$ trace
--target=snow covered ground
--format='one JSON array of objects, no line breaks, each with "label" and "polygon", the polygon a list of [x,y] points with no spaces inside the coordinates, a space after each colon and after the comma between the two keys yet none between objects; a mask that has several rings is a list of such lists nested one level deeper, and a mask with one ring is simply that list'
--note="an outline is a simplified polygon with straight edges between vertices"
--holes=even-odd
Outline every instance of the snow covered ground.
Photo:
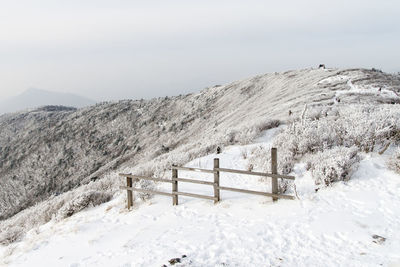
[{"label": "snow covered ground", "polygon": [[[129,213],[125,208],[125,192],[110,202],[79,213],[59,222],[52,221],[29,232],[23,241],[0,248],[0,265],[13,266],[154,266],[169,265],[168,260],[181,257],[181,263],[175,266],[386,266],[400,266],[400,176],[385,167],[385,156],[366,154],[350,181],[337,183],[330,187],[320,189],[316,194],[311,176],[302,163],[295,165],[296,184],[299,200],[280,200],[274,203],[269,198],[225,191],[221,192],[222,201],[215,206],[212,201],[202,200],[179,196],[179,206],[172,206],[172,201],[169,197],[157,196],[148,202],[137,204]],[[246,152],[257,146],[269,146],[273,131],[268,131],[266,135],[250,145],[229,147],[219,155],[221,167],[243,169],[247,166]],[[221,174],[221,185],[262,190],[270,190],[269,184],[256,177]],[[178,190],[212,195],[212,187],[180,183]],[[215,154],[191,161],[187,166],[211,168]],[[212,179],[212,175],[180,172],[179,177]],[[170,184],[160,185],[160,190],[170,191]],[[387,238],[382,243],[380,238],[373,235]]]}]

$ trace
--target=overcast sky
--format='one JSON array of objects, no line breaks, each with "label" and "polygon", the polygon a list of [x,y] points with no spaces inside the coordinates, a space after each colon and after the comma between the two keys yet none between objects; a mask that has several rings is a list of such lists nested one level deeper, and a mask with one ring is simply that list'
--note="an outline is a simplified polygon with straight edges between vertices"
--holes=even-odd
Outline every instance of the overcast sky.
[{"label": "overcast sky", "polygon": [[400,72],[400,0],[361,1],[349,0],[282,1],[186,0],[135,1],[113,0],[1,0],[0,5],[0,100],[20,93],[31,87],[54,91],[76,93],[98,101],[171,95],[197,91],[205,87],[225,83],[263,73],[302,68],[314,67],[323,62],[329,67],[374,67],[389,72]]}]

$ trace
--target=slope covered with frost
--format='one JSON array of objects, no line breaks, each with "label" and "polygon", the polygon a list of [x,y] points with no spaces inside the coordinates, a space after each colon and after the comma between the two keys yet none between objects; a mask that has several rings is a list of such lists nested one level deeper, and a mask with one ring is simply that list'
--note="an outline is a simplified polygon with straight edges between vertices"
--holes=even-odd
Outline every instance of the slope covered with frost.
[{"label": "slope covered with frost", "polygon": [[[381,116],[389,109],[388,117],[383,116],[383,126],[398,113],[400,82],[399,76],[368,70],[307,69],[262,75],[223,86],[208,88],[197,94],[148,100],[130,100],[101,104],[77,110],[61,108],[44,108],[32,111],[0,116],[0,207],[1,229],[0,242],[5,244],[21,239],[25,231],[54,219],[61,220],[86,207],[109,200],[117,193],[120,180],[116,173],[124,171],[157,176],[165,175],[171,164],[184,164],[196,158],[212,153],[217,146],[249,143],[264,130],[275,127],[281,123],[289,123],[295,127],[288,128],[287,132],[276,140],[282,144],[279,165],[282,172],[291,172],[295,163],[302,157],[323,149],[326,140],[316,139],[319,143],[304,143],[303,147],[296,146],[296,137],[301,134],[311,141],[314,134],[325,130],[314,120],[327,115],[326,125],[351,112],[343,108],[355,105],[361,105],[373,107],[382,105]],[[385,129],[383,136],[375,147],[380,148],[385,145],[382,138],[390,138],[397,142],[397,125],[392,129]],[[356,145],[356,140],[351,141],[352,135],[338,134],[339,139],[344,136]],[[266,169],[255,161],[252,168]],[[330,146],[337,146],[340,142],[330,142]],[[359,117],[372,113],[359,112]],[[281,190],[291,189],[289,184]],[[286,137],[291,142],[284,142]],[[20,210],[24,210],[10,218]]]}]

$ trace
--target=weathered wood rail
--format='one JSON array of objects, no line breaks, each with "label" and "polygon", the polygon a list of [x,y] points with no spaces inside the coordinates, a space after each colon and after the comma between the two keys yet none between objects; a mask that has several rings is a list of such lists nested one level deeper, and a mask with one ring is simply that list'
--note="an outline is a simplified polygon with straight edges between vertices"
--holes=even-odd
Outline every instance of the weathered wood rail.
[{"label": "weathered wood rail", "polygon": [[[199,168],[183,167],[172,165],[172,178],[170,179],[149,177],[144,176],[119,173],[120,176],[126,177],[126,186],[120,186],[121,189],[127,190],[127,204],[128,210],[133,204],[133,191],[152,194],[157,194],[172,197],[173,205],[178,205],[178,196],[185,196],[210,200],[214,200],[214,203],[218,203],[221,200],[220,195],[220,190],[230,191],[249,194],[266,196],[271,197],[275,201],[280,198],[285,199],[294,199],[294,196],[286,195],[278,193],[278,178],[293,180],[295,180],[295,176],[281,175],[277,173],[277,148],[271,148],[271,169],[272,173],[266,173],[220,168],[218,158],[214,158],[214,167],[212,170]],[[271,177],[272,193],[251,190],[220,186],[220,173],[222,172],[233,173],[247,175]],[[159,191],[136,188],[133,187],[133,179],[138,180],[142,179],[159,182],[172,183],[172,193]],[[178,182],[192,183],[213,186],[214,192],[214,196],[209,196],[178,191]],[[198,172],[214,174],[214,182],[178,177],[178,170]]]}]

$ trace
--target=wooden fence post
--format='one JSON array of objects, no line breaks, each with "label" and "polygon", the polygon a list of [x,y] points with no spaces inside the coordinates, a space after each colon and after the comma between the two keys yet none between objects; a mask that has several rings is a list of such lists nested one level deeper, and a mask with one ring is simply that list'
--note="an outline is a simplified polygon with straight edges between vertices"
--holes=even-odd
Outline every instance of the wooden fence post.
[{"label": "wooden fence post", "polygon": [[[178,191],[178,181],[173,181],[172,186],[172,193],[173,193]],[[174,195],[172,196],[173,204],[174,205],[178,205],[178,195]],[[172,169],[172,178],[178,178],[178,170],[176,169]]]},{"label": "wooden fence post", "polygon": [[[133,205],[133,193],[132,191],[127,189],[127,205],[128,211]],[[127,179],[127,187],[133,188],[132,187],[132,178],[130,177],[126,177]]]},{"label": "wooden fence post", "polygon": [[214,200],[214,204],[218,203],[220,200],[220,193],[219,184],[220,172],[215,170],[217,168],[219,168],[219,158],[214,158],[214,196],[216,199]]},{"label": "wooden fence post", "polygon": [[[271,151],[271,173],[273,174],[277,174],[277,148],[272,148]],[[274,194],[278,194],[278,178],[271,178],[272,184],[272,193]],[[274,197],[273,196],[273,201],[277,201],[279,199]]]}]

